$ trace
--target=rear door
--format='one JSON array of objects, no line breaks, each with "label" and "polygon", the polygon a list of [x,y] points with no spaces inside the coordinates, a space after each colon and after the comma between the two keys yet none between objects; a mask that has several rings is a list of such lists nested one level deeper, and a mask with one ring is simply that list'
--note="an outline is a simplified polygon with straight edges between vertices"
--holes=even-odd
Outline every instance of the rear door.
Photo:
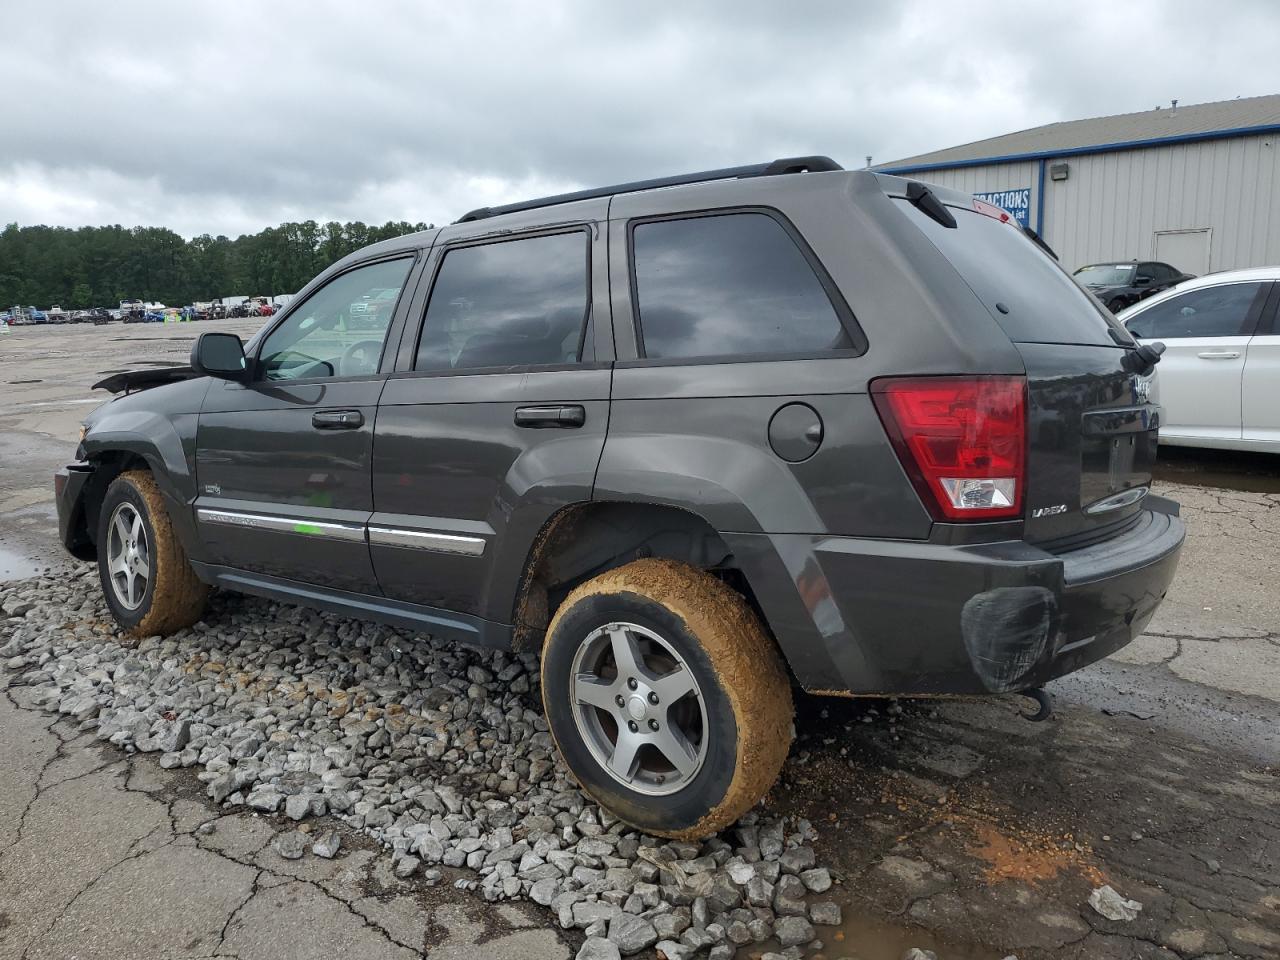
[{"label": "rear door", "polygon": [[576,205],[555,228],[495,231],[483,222],[448,229],[437,241],[427,268],[431,281],[415,301],[395,373],[381,399],[374,442],[373,501],[368,540],[379,583],[388,597],[504,623],[511,622],[513,597],[529,546],[548,519],[566,504],[589,500],[608,424],[612,350],[605,241],[595,219],[603,220],[608,200]]},{"label": "rear door", "polygon": [[1244,440],[1278,444],[1276,452],[1280,452],[1280,283],[1272,283],[1269,298],[1256,332],[1248,344],[1242,382],[1242,436]]},{"label": "rear door", "polygon": [[1162,341],[1167,347],[1158,369],[1160,401],[1166,411],[1160,435],[1173,438],[1237,440],[1242,437],[1241,394],[1246,351],[1271,285],[1261,281],[1223,283],[1176,292],[1125,315],[1124,322],[1131,334],[1142,342]]}]

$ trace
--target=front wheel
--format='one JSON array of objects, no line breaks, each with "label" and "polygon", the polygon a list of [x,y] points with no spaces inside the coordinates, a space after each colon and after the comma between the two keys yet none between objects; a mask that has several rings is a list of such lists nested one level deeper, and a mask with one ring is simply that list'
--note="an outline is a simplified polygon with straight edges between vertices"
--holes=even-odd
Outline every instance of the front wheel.
[{"label": "front wheel", "polygon": [[1109,310],[1114,314],[1118,313],[1126,308],[1127,304],[1122,298],[1113,298],[1107,305]]},{"label": "front wheel", "polygon": [[209,589],[195,575],[170,522],[163,500],[152,476],[146,471],[127,471],[116,478],[109,487],[100,509],[97,544],[99,572],[104,595],[114,620],[132,636],[168,635],[197,621],[203,612]]},{"label": "front wheel", "polygon": [[703,838],[733,823],[767,792],[779,774],[793,737],[791,687],[777,650],[752,610],[734,590],[705,572],[670,560],[644,559],[605,573],[576,588],[559,608],[547,632],[542,661],[543,700],[551,732],[565,761],[586,792],[623,820],[650,834],[682,838]]}]

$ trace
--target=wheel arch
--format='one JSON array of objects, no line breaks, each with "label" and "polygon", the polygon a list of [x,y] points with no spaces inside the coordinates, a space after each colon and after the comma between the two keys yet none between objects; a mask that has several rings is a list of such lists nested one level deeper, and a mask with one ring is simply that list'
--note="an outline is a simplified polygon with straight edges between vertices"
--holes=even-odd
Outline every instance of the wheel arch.
[{"label": "wheel arch", "polygon": [[726,541],[704,517],[685,508],[651,502],[608,500],[578,502],[561,508],[544,523],[529,548],[512,607],[513,648],[520,652],[540,649],[543,636],[559,604],[575,586],[602,573],[642,558],[655,557],[679,561],[715,574],[744,596],[768,631],[768,624]]},{"label": "wheel arch", "polygon": [[172,419],[158,414],[137,415],[123,414],[131,423],[112,423],[110,419],[94,424],[89,434],[82,443],[81,454],[93,467],[92,477],[86,484],[81,500],[83,517],[90,538],[96,538],[98,513],[103,498],[111,482],[122,473],[132,469],[145,469],[152,475],[161,494],[173,528],[188,556],[197,559],[201,558],[189,504],[195,499],[194,450],[195,415],[184,415],[176,419],[189,421],[191,443],[185,443],[180,428]]}]

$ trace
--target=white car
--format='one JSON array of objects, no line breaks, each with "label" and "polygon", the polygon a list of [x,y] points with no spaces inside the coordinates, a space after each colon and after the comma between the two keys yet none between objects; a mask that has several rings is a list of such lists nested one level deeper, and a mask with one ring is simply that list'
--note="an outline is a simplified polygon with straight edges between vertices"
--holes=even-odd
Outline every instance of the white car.
[{"label": "white car", "polygon": [[1167,348],[1157,368],[1158,395],[1165,412],[1159,431],[1160,444],[1280,452],[1280,266],[1215,273],[1189,280],[1124,310],[1117,317],[1140,342],[1163,341]]}]

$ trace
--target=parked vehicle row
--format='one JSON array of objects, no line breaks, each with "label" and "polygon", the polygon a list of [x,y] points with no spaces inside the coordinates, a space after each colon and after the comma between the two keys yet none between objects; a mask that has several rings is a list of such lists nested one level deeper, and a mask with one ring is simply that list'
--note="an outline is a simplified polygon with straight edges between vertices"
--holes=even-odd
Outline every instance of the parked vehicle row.
[{"label": "parked vehicle row", "polygon": [[98,307],[82,310],[66,311],[56,304],[47,311],[42,311],[33,306],[16,306],[0,312],[0,324],[11,325],[82,323],[101,324],[116,320],[128,323],[177,322],[217,319],[272,316],[293,295],[281,295],[276,301],[266,297],[236,297],[221,301],[199,302],[179,308],[167,307],[163,303],[129,299],[121,300],[117,309]]}]

